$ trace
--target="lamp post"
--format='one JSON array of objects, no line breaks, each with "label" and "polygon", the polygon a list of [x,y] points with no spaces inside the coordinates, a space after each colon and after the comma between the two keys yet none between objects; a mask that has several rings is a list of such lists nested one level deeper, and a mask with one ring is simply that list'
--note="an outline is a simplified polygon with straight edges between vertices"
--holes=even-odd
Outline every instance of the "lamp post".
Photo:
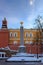
[{"label": "lamp post", "polygon": [[38,57],[38,37],[36,41],[37,49],[37,59]]}]

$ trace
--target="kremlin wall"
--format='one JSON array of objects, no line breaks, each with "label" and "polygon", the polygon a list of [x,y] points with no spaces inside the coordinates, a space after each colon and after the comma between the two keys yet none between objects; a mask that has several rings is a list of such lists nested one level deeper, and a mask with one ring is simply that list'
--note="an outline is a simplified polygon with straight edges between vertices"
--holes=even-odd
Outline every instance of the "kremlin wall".
[{"label": "kremlin wall", "polygon": [[[8,47],[12,50],[16,50],[17,51],[20,44],[20,29],[8,29],[7,25],[7,21],[5,17],[4,20],[2,22],[2,26],[0,30],[0,48],[4,48]],[[40,54],[43,53],[43,49],[42,51],[43,47],[43,44],[40,42],[42,42],[41,37],[39,30],[35,29],[24,29],[24,44],[26,47],[26,52],[32,54],[38,54],[36,53]]]}]

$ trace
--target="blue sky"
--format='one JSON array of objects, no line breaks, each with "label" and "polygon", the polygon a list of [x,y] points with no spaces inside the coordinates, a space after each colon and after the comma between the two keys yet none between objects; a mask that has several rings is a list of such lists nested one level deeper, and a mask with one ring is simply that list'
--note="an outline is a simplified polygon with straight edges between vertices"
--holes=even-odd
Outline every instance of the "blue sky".
[{"label": "blue sky", "polygon": [[8,22],[8,28],[19,28],[20,26],[20,22],[23,21],[24,22],[23,26],[25,27],[23,28],[33,28],[34,26],[34,22],[38,15],[39,15],[43,16],[43,0],[33,0],[33,4],[31,6],[30,4],[30,0],[0,0],[0,27],[1,29],[2,21],[4,18],[5,16]]}]

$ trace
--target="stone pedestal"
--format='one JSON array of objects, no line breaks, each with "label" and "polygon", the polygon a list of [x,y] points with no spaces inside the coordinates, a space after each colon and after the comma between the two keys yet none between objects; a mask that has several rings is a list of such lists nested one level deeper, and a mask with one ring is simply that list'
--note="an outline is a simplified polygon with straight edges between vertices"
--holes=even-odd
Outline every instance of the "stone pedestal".
[{"label": "stone pedestal", "polygon": [[24,45],[20,45],[22,46],[19,46],[19,53],[25,53],[26,51],[26,47]]}]

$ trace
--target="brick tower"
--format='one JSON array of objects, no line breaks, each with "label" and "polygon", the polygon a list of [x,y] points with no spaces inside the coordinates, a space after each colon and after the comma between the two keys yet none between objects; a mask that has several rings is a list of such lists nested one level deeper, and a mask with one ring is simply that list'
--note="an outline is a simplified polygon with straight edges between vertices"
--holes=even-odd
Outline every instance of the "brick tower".
[{"label": "brick tower", "polygon": [[4,20],[2,22],[2,28],[0,30],[0,48],[2,48],[8,46],[9,40],[9,32],[7,26],[7,21],[5,17]]}]

